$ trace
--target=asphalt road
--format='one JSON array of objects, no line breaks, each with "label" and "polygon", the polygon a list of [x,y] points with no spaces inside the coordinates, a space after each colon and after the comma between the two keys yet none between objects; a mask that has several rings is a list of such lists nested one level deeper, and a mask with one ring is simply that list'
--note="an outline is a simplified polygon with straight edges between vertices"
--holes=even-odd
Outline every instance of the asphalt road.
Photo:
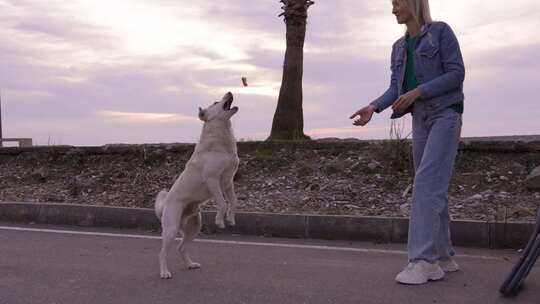
[{"label": "asphalt road", "polygon": [[515,252],[473,249],[457,249],[463,255],[456,257],[464,271],[448,275],[443,281],[420,286],[403,286],[394,282],[394,276],[406,263],[403,245],[376,245],[352,242],[276,239],[224,235],[204,237],[192,247],[192,257],[203,266],[198,270],[185,270],[178,255],[171,251],[170,267],[174,277],[169,280],[159,279],[157,255],[160,242],[156,234],[138,231],[69,228],[55,227],[17,226],[0,223],[0,304],[129,303],[221,303],[404,303],[422,304],[427,303],[540,303],[540,267],[535,267],[528,278],[526,287],[517,298],[508,300],[499,297],[497,289],[518,257]]}]

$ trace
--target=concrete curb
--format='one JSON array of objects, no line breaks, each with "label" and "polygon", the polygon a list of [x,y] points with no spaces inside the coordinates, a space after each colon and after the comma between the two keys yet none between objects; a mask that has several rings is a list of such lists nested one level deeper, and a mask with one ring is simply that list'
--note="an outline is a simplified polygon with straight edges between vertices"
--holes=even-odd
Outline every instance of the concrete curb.
[{"label": "concrete curb", "polygon": [[[402,243],[407,241],[408,219],[400,218],[367,217],[324,215],[304,215],[261,213],[236,213],[236,227],[228,227],[225,231],[231,233],[277,237],[369,241],[384,243],[389,242]],[[152,209],[129,208],[66,204],[32,203],[22,203],[0,202],[0,221],[6,222],[69,225],[93,227],[136,228],[155,230],[160,230],[160,225]],[[534,223],[491,223],[475,221],[453,221],[451,228],[454,245],[462,246],[500,248],[522,248],[527,242],[534,228]],[[214,224],[215,212],[203,212],[203,230],[208,233],[215,233],[219,231]]]}]

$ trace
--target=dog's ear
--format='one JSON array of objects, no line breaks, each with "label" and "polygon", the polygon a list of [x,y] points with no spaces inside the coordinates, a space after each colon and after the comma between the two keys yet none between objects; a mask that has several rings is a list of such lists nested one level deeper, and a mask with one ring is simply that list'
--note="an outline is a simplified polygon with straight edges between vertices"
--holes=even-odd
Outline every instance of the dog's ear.
[{"label": "dog's ear", "polygon": [[206,111],[204,110],[200,107],[199,106],[199,111],[198,116],[201,121],[206,121],[207,117],[206,116]]}]

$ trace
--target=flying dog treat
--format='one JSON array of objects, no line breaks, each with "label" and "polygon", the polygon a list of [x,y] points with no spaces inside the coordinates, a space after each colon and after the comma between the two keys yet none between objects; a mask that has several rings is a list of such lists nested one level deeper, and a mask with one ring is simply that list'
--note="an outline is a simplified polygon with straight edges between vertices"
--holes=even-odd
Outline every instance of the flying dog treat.
[{"label": "flying dog treat", "polygon": [[243,86],[246,87],[248,86],[247,79],[246,77],[242,77],[241,79],[242,79]]}]

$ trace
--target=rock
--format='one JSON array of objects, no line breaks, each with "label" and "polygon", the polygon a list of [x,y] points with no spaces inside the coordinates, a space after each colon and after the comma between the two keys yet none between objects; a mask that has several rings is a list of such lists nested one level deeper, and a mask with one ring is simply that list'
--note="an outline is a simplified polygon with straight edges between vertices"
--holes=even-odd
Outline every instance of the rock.
[{"label": "rock", "polygon": [[342,163],[334,162],[332,162],[325,167],[324,170],[327,175],[331,175],[339,173],[343,171],[344,171],[344,167]]},{"label": "rock", "polygon": [[524,182],[525,187],[530,190],[540,190],[540,166],[539,166],[532,170],[532,171],[526,178]]},{"label": "rock", "polygon": [[405,204],[401,204],[399,208],[401,213],[403,214],[401,215],[408,216],[410,212],[410,204],[408,203],[403,203]]},{"label": "rock", "polygon": [[362,163],[358,161],[358,162],[353,163],[350,167],[349,167],[351,171],[355,171],[355,170],[359,169]]},{"label": "rock", "polygon": [[482,194],[476,194],[474,195],[469,197],[464,201],[469,202],[480,200],[484,198],[483,197]]},{"label": "rock", "polygon": [[45,183],[47,179],[45,171],[43,168],[38,168],[32,172],[30,176],[32,180],[36,181],[34,182]]},{"label": "rock", "polygon": [[523,165],[515,161],[511,163],[510,167],[513,173],[514,172],[515,172],[519,174],[525,174],[527,170],[526,166]]},{"label": "rock", "polygon": [[402,195],[403,198],[407,197],[408,194],[411,190],[413,186],[412,184],[409,184],[403,192]]},{"label": "rock", "polygon": [[526,217],[535,216],[536,214],[536,212],[535,211],[525,207],[519,206],[515,206],[517,207],[512,208],[511,215],[514,217]]},{"label": "rock", "polygon": [[298,168],[297,173],[300,178],[303,178],[311,175],[312,173],[313,175],[314,170],[312,167],[306,164],[303,164]]},{"label": "rock", "polygon": [[349,202],[349,201],[348,197],[349,198],[347,195],[343,195],[339,194],[335,196],[334,199],[336,201],[345,201]]},{"label": "rock", "polygon": [[45,195],[44,200],[47,202],[64,202],[65,200],[66,199],[62,196],[57,194],[52,193]]},{"label": "rock", "polygon": [[76,197],[80,194],[86,195],[84,194],[91,192],[93,187],[95,187],[96,183],[95,179],[94,177],[90,178],[84,178],[80,176],[76,176],[68,179],[68,188],[70,196],[75,197]]},{"label": "rock", "polygon": [[318,184],[311,184],[305,189],[311,191],[316,191],[320,190],[320,185]]},{"label": "rock", "polygon": [[502,181],[509,181],[509,178],[505,176],[501,176],[498,178]]},{"label": "rock", "polygon": [[381,164],[378,162],[374,160],[372,160],[367,166],[371,171],[372,169],[372,171],[377,169],[378,168],[382,168]]},{"label": "rock", "polygon": [[511,195],[507,192],[502,191],[497,194],[495,194],[495,197],[501,199],[505,199],[511,197]]},{"label": "rock", "polygon": [[492,196],[494,192],[492,191],[494,190],[489,189],[487,190],[486,190],[480,193],[480,195],[481,195],[485,198]]},{"label": "rock", "polygon": [[481,207],[484,205],[481,202],[477,201],[472,201],[472,203],[470,203],[468,207],[470,208],[474,208],[472,209]]}]

